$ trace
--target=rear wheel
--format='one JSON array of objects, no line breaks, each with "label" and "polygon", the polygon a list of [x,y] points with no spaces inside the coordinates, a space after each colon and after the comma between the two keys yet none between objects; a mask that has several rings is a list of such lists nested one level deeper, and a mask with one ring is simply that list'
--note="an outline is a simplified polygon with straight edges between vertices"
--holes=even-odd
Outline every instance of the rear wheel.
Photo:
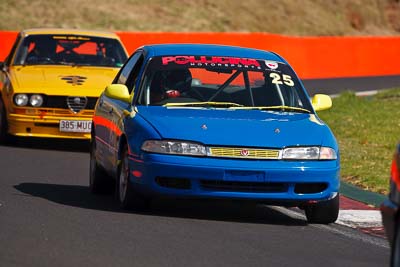
[{"label": "rear wheel", "polygon": [[144,197],[134,190],[134,188],[130,179],[130,171],[128,155],[128,149],[126,144],[123,148],[122,154],[121,161],[118,172],[117,189],[117,195],[121,208],[128,210],[144,210],[148,208],[149,204],[149,199]]},{"label": "rear wheel", "polygon": [[319,202],[319,203],[308,206],[305,207],[305,212],[307,220],[310,223],[326,224],[333,223],[337,220],[339,211],[339,194],[337,194],[333,199],[326,201]]},{"label": "rear wheel", "polygon": [[115,187],[112,178],[101,168],[97,162],[96,155],[96,144],[95,140],[92,139],[90,149],[90,171],[89,175],[90,179],[89,183],[90,191],[95,194],[108,194],[112,193]]}]

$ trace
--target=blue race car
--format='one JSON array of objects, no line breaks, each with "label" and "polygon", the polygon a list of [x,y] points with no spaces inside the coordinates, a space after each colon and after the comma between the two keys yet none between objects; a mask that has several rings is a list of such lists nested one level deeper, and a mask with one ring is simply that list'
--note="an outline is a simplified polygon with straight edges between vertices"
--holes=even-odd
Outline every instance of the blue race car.
[{"label": "blue race car", "polygon": [[297,206],[304,209],[309,223],[332,223],[337,219],[339,207],[340,166],[338,145],[329,127],[320,120],[315,111],[331,108],[332,102],[329,96],[317,94],[311,100],[292,68],[281,56],[271,52],[239,47],[196,44],[167,44],[144,46],[136,50],[119,72],[111,85],[107,86],[97,102],[92,127],[90,171],[90,188],[93,193],[115,192],[123,209],[141,209],[146,207],[151,199],[156,197],[230,199],[251,201],[290,207]]}]

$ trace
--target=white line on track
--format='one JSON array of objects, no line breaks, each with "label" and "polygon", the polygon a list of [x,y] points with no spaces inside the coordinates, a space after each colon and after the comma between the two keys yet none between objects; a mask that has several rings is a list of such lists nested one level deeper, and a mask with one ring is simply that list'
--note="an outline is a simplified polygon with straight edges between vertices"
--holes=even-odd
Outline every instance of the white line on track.
[{"label": "white line on track", "polygon": [[[333,224],[326,225],[322,224],[309,224],[310,227],[321,229],[345,236],[349,238],[372,244],[381,247],[386,248],[390,248],[388,241],[386,239],[377,237],[363,233],[360,231],[356,231],[355,227],[348,226],[350,225],[340,224],[340,217],[337,222]],[[289,209],[284,207],[276,206],[268,206],[268,207],[276,210],[294,219],[301,219],[306,220],[305,215],[300,210],[295,208],[293,209]]]},{"label": "white line on track", "polygon": [[336,223],[355,228],[356,227],[382,227],[382,221],[381,214],[379,210],[340,210],[339,213],[339,217]]}]

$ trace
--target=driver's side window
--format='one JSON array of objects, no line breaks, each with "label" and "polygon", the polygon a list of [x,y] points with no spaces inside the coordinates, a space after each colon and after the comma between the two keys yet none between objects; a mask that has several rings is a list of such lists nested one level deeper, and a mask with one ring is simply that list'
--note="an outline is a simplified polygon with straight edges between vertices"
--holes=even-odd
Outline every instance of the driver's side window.
[{"label": "driver's side window", "polygon": [[133,54],[129,60],[128,58],[128,62],[123,66],[115,80],[114,83],[123,84],[124,84],[128,87],[129,93],[131,93],[133,89],[134,85],[134,82],[137,76],[137,74],[136,73],[136,77],[133,77],[137,69],[140,69],[141,63],[142,61],[143,63],[143,57],[141,51],[140,51]]},{"label": "driver's side window", "polygon": [[141,69],[144,59],[143,55],[140,55],[140,56],[133,67],[132,71],[130,73],[126,82],[126,85],[128,89],[129,93],[131,93],[134,89],[137,81],[138,75]]}]

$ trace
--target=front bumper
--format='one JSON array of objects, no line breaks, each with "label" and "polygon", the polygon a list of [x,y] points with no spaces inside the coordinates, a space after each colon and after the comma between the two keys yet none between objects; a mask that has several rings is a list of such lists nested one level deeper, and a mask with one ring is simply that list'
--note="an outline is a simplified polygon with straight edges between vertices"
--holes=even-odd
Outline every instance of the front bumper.
[{"label": "front bumper", "polygon": [[8,133],[15,136],[28,137],[58,138],[77,139],[90,139],[91,135],[90,132],[64,132],[60,131],[60,121],[63,120],[88,121],[92,121],[92,112],[87,112],[86,111],[87,115],[75,115],[53,116],[46,115],[44,116],[32,116],[17,114],[9,114],[7,122],[8,122]]},{"label": "front bumper", "polygon": [[399,205],[393,202],[389,199],[387,199],[381,204],[380,209],[382,216],[382,222],[385,229],[386,235],[388,240],[392,245],[393,243],[396,224],[396,221],[398,217],[399,207]]},{"label": "front bumper", "polygon": [[163,195],[178,197],[221,198],[255,200],[260,202],[281,204],[289,206],[296,206],[317,201],[321,201],[333,198],[339,190],[340,167],[337,161],[307,161],[253,160],[223,159],[206,157],[202,158],[167,155],[146,154],[143,159],[130,155],[131,180],[135,187],[144,194]]}]

